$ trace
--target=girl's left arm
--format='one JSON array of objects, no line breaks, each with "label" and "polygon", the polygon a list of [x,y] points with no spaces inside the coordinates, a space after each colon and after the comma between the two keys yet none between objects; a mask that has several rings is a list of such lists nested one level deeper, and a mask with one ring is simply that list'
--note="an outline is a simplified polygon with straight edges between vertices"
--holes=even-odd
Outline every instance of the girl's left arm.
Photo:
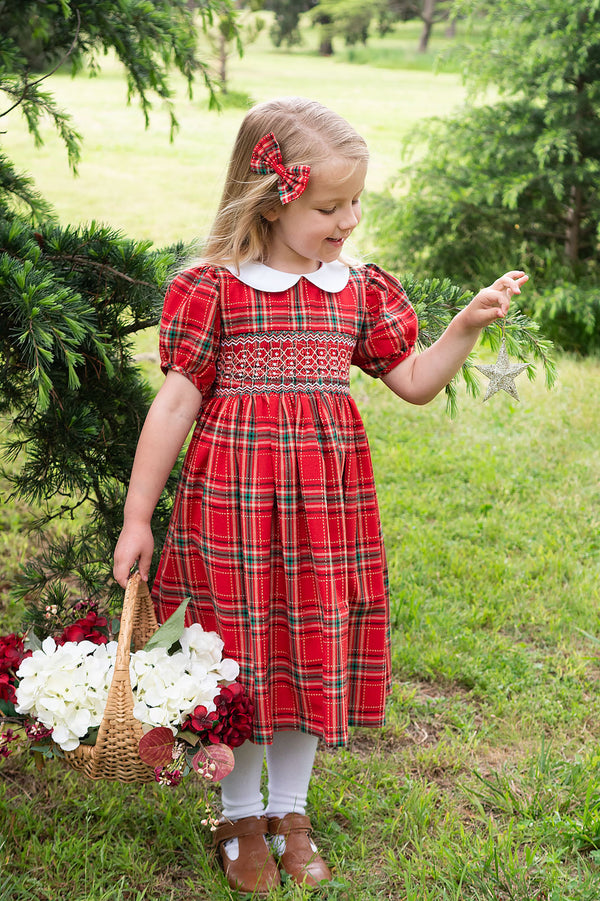
[{"label": "girl's left arm", "polygon": [[439,339],[420,354],[413,354],[405,359],[381,379],[395,393],[408,402],[420,405],[428,403],[443,389],[459,370],[476,343],[482,329],[507,314],[512,294],[519,294],[521,285],[529,278],[524,272],[513,270],[500,277],[490,286],[481,290],[465,308],[459,312]]}]

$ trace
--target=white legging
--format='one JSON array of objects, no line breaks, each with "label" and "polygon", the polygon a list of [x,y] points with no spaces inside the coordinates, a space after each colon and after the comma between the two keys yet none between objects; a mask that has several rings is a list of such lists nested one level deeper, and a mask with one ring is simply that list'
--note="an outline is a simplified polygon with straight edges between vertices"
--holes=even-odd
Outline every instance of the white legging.
[{"label": "white legging", "polygon": [[[232,821],[249,816],[282,816],[291,812],[305,814],[308,789],[318,741],[317,737],[297,731],[274,732],[273,743],[265,747],[246,741],[241,747],[234,749],[235,765],[231,774],[221,780],[222,804],[222,816]],[[268,801],[266,809],[260,786],[265,750],[268,770]]]}]

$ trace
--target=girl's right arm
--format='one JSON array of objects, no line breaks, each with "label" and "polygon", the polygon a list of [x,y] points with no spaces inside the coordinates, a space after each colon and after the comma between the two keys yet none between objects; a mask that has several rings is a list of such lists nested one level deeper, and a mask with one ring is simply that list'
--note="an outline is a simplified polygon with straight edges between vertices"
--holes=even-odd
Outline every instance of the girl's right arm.
[{"label": "girl's right arm", "polygon": [[137,445],[124,512],[124,525],[115,549],[113,574],[119,585],[125,587],[131,569],[137,560],[141,578],[147,581],[154,544],[151,528],[152,514],[180,451],[201,406],[202,395],[191,381],[179,372],[169,370],[163,384],[150,408]]}]

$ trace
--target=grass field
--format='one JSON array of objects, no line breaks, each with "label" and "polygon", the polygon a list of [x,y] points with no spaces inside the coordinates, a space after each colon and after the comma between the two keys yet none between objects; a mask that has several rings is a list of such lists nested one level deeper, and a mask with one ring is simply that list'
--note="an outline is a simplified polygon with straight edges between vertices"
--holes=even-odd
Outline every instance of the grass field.
[{"label": "grass field", "polygon": [[[549,393],[538,380],[517,379],[521,404],[501,392],[484,404],[461,396],[459,418],[449,420],[441,397],[423,409],[401,404],[380,384],[357,372],[352,387],[367,426],[375,468],[390,569],[393,635],[393,688],[387,725],[381,730],[354,730],[348,750],[319,751],[309,802],[319,841],[334,870],[335,882],[318,897],[351,901],[596,901],[600,896],[600,656],[599,573],[600,447],[597,436],[600,362],[562,358],[557,387]],[[201,793],[192,779],[176,790],[91,784],[54,764],[39,774],[31,764],[10,758],[0,765],[0,900],[9,901],[224,901],[233,897],[215,865],[208,834],[201,826]],[[36,156],[15,123],[6,135],[8,151],[35,174],[65,222],[102,218],[159,244],[199,234],[216,201],[228,146],[243,113],[230,109],[215,117],[200,99],[177,107],[183,128],[174,145],[168,143],[166,119],[159,111],[146,133],[138,110],[124,108],[124,84],[111,64],[105,74],[93,81],[56,78],[55,86],[87,135],[80,179],[72,183],[53,140]],[[277,54],[264,41],[232,66],[232,89],[241,86],[257,100],[281,93],[310,94],[334,106],[363,130],[373,149],[372,187],[379,187],[399,160],[398,138],[425,116],[459,104],[462,94],[457,75],[385,69],[318,58],[311,49]],[[5,504],[0,515],[0,552],[4,561],[0,615],[2,632],[18,623],[19,610],[7,605],[7,583],[31,549],[24,531],[30,511]],[[287,884],[273,898],[306,901],[310,894]]]}]

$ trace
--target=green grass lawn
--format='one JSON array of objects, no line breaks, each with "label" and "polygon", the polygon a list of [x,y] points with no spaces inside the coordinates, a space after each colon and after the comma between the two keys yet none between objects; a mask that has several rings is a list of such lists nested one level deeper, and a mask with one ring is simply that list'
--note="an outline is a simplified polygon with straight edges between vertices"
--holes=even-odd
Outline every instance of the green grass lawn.
[{"label": "green grass lawn", "polygon": [[[600,446],[597,436],[600,363],[560,358],[558,384],[551,392],[522,375],[517,381],[520,404],[501,392],[484,403],[462,396],[457,420],[447,418],[442,397],[423,409],[402,404],[381,384],[357,372],[352,385],[370,436],[389,560],[393,633],[393,688],[387,725],[381,730],[354,730],[348,750],[320,750],[309,801],[319,841],[334,870],[335,882],[318,897],[348,901],[596,901],[600,896],[600,656],[599,575]],[[52,762],[42,774],[30,763],[11,758],[0,764],[0,900],[5,901],[224,901],[233,897],[216,865],[202,818],[202,793],[192,778],[175,790],[90,783]],[[87,135],[80,180],[72,181],[53,140],[37,156],[12,121],[6,146],[56,204],[62,221],[104,219],[159,244],[200,234],[216,201],[229,145],[243,112],[237,109],[209,115],[201,98],[179,106],[182,133],[169,145],[166,118],[159,110],[146,133],[138,109],[124,107],[125,87],[112,64],[100,79],[52,80]],[[232,88],[241,86],[257,100],[285,92],[312,95],[337,108],[364,132],[373,148],[372,186],[379,187],[398,163],[398,139],[425,114],[441,113],[462,100],[457,76],[378,68],[319,58],[310,47],[288,54],[272,51],[265,39],[232,66]],[[17,625],[20,610],[7,606],[7,588],[17,567],[31,551],[24,529],[31,511],[5,504],[0,513],[0,551],[5,564],[0,586],[2,632]],[[287,884],[272,897],[305,901],[310,894]]]}]

